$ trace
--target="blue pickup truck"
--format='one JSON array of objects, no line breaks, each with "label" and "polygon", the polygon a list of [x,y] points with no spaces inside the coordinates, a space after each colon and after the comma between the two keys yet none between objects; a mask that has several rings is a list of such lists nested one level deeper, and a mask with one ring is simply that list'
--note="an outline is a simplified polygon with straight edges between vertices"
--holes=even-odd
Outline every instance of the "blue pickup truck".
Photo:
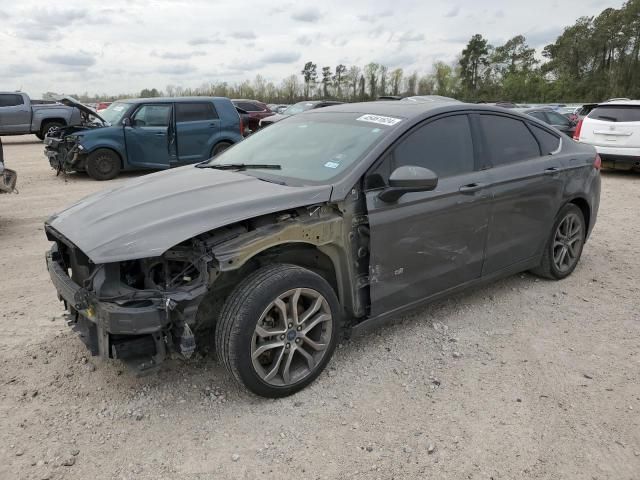
[{"label": "blue pickup truck", "polygon": [[181,97],[177,98],[147,98],[116,101],[99,114],[78,103],[77,108],[89,110],[94,119],[93,123],[63,128],[49,132],[45,138],[45,153],[52,167],[58,172],[85,171],[95,180],[108,180],[114,178],[123,170],[162,169],[204,161],[243,139],[241,120],[235,107],[228,98],[214,97]]}]

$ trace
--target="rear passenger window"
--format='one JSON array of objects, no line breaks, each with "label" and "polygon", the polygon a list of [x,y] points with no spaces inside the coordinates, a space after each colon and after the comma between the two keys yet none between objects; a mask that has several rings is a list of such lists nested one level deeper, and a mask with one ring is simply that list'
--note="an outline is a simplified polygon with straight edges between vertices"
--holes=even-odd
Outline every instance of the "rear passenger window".
[{"label": "rear passenger window", "polygon": [[474,159],[473,146],[469,121],[467,115],[455,115],[436,120],[420,127],[400,143],[393,153],[394,168],[407,165],[419,166],[430,169],[442,178],[470,172],[474,170]]},{"label": "rear passenger window", "polygon": [[2,94],[0,97],[0,107],[10,107],[14,106],[23,105],[24,101],[21,95],[13,94]]},{"label": "rear passenger window", "polygon": [[176,122],[180,122],[203,121],[217,119],[218,117],[216,112],[212,103],[208,102],[204,102],[200,103],[176,103]]},{"label": "rear passenger window", "polygon": [[617,122],[640,122],[640,106],[613,105],[611,106],[599,106],[597,107],[589,113],[588,117],[591,118],[604,121]]},{"label": "rear passenger window", "polygon": [[490,157],[491,163],[495,166],[499,166],[517,162],[540,156],[540,149],[536,140],[523,121],[501,116],[493,115],[481,115],[480,120],[485,137]]},{"label": "rear passenger window", "polygon": [[262,111],[264,110],[257,105],[250,102],[237,102],[236,105],[237,106],[244,110],[248,112],[257,112]]},{"label": "rear passenger window", "polygon": [[555,135],[535,125],[530,125],[540,145],[543,155],[548,155],[553,152],[557,151],[560,145],[560,139]]},{"label": "rear passenger window", "polygon": [[543,112],[532,112],[528,114],[533,117],[546,123],[548,123],[548,121],[546,117]]}]

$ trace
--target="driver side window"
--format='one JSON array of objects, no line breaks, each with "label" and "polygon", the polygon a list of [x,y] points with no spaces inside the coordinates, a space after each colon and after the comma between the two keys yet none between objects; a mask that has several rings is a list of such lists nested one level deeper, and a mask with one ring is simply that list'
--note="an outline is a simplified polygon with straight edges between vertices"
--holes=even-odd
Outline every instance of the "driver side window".
[{"label": "driver side window", "polygon": [[367,176],[366,187],[370,189],[385,187],[391,173],[398,167],[411,165],[430,169],[440,178],[444,178],[472,172],[475,168],[473,143],[468,115],[461,114],[449,116],[432,121],[419,127],[401,140],[377,167]]},{"label": "driver side window", "polygon": [[132,125],[139,127],[168,127],[171,119],[171,105],[159,104],[152,104],[144,105],[137,110],[132,119]]}]

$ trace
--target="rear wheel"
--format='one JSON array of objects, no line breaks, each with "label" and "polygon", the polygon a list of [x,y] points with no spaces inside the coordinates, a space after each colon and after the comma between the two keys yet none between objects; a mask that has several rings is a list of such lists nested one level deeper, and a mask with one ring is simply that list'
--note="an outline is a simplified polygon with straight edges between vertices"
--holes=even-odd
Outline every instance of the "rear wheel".
[{"label": "rear wheel", "polygon": [[272,398],[290,395],[307,386],[322,372],[331,357],[337,341],[340,322],[340,307],[335,293],[330,285],[320,276],[306,269],[292,265],[279,264],[264,267],[252,274],[237,286],[226,301],[216,327],[216,349],[220,360],[238,381],[255,394]]},{"label": "rear wheel", "polygon": [[570,275],[576,267],[580,259],[586,237],[586,223],[582,212],[575,204],[567,204],[562,208],[557,216],[549,239],[545,248],[540,266],[536,268],[532,272],[543,277],[553,279],[562,279]]},{"label": "rear wheel", "polygon": [[225,150],[232,146],[232,144],[228,142],[221,142],[217,144],[216,144],[213,149],[212,149],[210,158],[214,158]]},{"label": "rear wheel", "polygon": [[107,149],[99,149],[88,155],[86,165],[86,170],[91,178],[101,181],[113,179],[119,174],[121,167],[121,162],[119,156],[114,151]]}]

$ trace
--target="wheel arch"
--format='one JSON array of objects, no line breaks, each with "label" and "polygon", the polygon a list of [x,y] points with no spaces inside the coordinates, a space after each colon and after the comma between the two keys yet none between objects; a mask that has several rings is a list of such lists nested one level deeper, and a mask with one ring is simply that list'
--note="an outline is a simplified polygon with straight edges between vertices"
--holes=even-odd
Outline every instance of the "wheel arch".
[{"label": "wheel arch", "polygon": [[591,214],[591,207],[588,201],[583,197],[575,197],[567,202],[566,204],[573,204],[577,206],[581,211],[583,215],[585,221],[586,229],[588,232],[590,228]]}]

